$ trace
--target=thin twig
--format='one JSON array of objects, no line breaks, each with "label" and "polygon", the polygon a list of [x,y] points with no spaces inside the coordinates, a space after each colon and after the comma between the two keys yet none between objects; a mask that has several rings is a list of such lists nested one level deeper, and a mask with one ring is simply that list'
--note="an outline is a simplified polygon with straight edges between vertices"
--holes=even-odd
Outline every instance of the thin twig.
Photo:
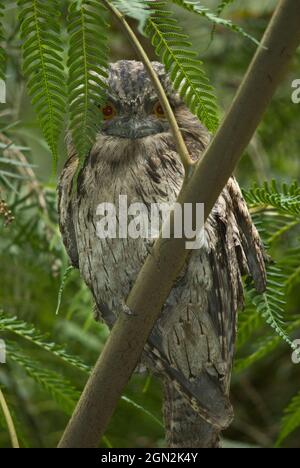
[{"label": "thin twig", "polygon": [[36,178],[35,174],[31,167],[29,167],[27,159],[23,153],[17,148],[13,148],[10,146],[14,143],[2,133],[0,133],[0,142],[4,143],[8,147],[3,152],[4,155],[12,159],[16,159],[20,161],[25,166],[18,166],[18,171],[24,176],[29,177],[29,185],[34,192],[36,193],[39,205],[44,214],[48,215],[47,203],[45,197],[44,192],[40,184]]},{"label": "thin twig", "polygon": [[20,448],[20,446],[18,440],[17,434],[12,417],[10,413],[9,409],[2,391],[0,387],[0,406],[1,406],[8,429],[11,441],[12,447],[15,448]]}]

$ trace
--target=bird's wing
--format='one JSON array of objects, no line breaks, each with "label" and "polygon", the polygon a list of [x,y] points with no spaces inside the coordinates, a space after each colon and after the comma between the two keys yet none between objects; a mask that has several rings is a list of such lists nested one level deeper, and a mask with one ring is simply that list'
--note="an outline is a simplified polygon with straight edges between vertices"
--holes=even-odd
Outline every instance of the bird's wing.
[{"label": "bird's wing", "polygon": [[65,247],[73,266],[79,269],[79,262],[76,237],[75,229],[73,219],[73,199],[72,195],[74,174],[76,173],[78,162],[74,152],[69,158],[65,165],[59,180],[58,189],[58,201],[59,223],[60,229]]},{"label": "bird's wing", "polygon": [[206,246],[191,258],[189,269],[182,279],[182,284],[177,286],[180,298],[180,287],[190,291],[191,303],[167,305],[160,320],[150,336],[148,352],[156,363],[157,370],[165,375],[190,402],[190,403],[206,421],[221,429],[227,427],[231,421],[232,411],[228,397],[231,372],[236,334],[236,320],[238,310],[242,308],[244,296],[243,292],[242,275],[246,273],[252,276],[259,291],[264,291],[266,280],[263,248],[258,234],[254,226],[238,185],[232,178],[219,198],[206,224]]}]

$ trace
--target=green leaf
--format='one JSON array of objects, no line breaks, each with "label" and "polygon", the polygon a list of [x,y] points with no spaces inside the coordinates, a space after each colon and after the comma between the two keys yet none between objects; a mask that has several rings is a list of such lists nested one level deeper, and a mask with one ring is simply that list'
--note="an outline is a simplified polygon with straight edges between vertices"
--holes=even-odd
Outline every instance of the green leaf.
[{"label": "green leaf", "polygon": [[267,266],[267,285],[266,292],[262,294],[258,293],[252,283],[247,286],[250,301],[256,306],[257,311],[264,319],[269,326],[288,344],[294,349],[294,345],[284,329],[284,309],[286,304],[285,299],[285,282],[286,278],[281,269],[273,265]]},{"label": "green leaf", "polygon": [[65,79],[63,61],[63,51],[60,30],[60,2],[56,0],[18,0],[20,15],[23,63],[23,69],[27,82],[28,91],[35,109],[45,138],[53,155],[55,169],[58,157],[57,147],[60,134],[63,126],[66,104]]},{"label": "green leaf", "polygon": [[244,37],[248,39],[256,45],[259,46],[260,42],[255,38],[249,34],[244,31],[241,27],[231,22],[233,21],[220,18],[219,14],[221,13],[223,8],[216,14],[203,5],[199,1],[195,0],[170,0],[175,4],[191,12],[203,17],[215,26],[222,26],[232,31],[240,34]]},{"label": "green leaf", "polygon": [[16,363],[23,368],[29,377],[33,379],[36,383],[50,395],[53,399],[68,415],[72,414],[76,403],[80,397],[80,393],[71,383],[56,372],[53,371],[46,368],[40,364],[33,361],[31,357],[26,355],[26,354],[18,352],[14,343],[8,341],[7,345],[8,359]]},{"label": "green leaf", "polygon": [[279,213],[289,215],[295,218],[300,222],[300,187],[297,181],[290,185],[282,184],[280,187],[274,179],[270,182],[266,182],[261,186],[254,184],[250,190],[244,190],[243,193],[246,201],[251,208],[259,208],[266,209],[271,208],[276,209]]},{"label": "green leaf", "polygon": [[74,268],[73,266],[68,266],[63,273],[62,278],[62,279],[58,295],[58,298],[56,312],[55,314],[58,315],[59,313],[60,308],[62,299],[63,292],[67,281]]},{"label": "green leaf", "polygon": [[[254,352],[248,356],[244,358],[238,359],[235,361],[234,370],[236,374],[237,374],[247,369],[261,360],[270,355],[280,346],[281,346],[283,342],[281,336],[272,335],[262,340],[256,341],[252,346]],[[300,327],[300,319],[293,321],[293,323],[287,327],[286,333],[291,334]],[[295,346],[292,347],[295,349]]]},{"label": "green leaf", "polygon": [[168,71],[174,87],[179,93],[189,108],[210,131],[214,132],[218,125],[218,116],[216,100],[211,86],[203,68],[203,64],[198,58],[197,53],[191,50],[191,44],[187,35],[185,34],[172,14],[167,8],[167,3],[164,1],[160,2],[147,2],[152,9],[150,17],[147,22],[145,30],[148,37],[150,37],[156,53],[163,63]]},{"label": "green leaf", "polygon": [[139,22],[139,28],[142,33],[145,26],[147,20],[150,14],[150,10],[148,5],[145,0],[112,0],[111,3],[122,13],[127,16],[131,17]]},{"label": "green leaf", "polygon": [[15,317],[8,317],[2,312],[0,312],[0,331],[5,331],[21,337],[31,343],[56,357],[79,370],[86,372],[90,372],[90,367],[85,364],[79,357],[71,355],[61,346],[55,343],[48,341],[46,336],[42,334],[32,325],[20,320]]},{"label": "green leaf", "polygon": [[276,444],[276,448],[280,447],[286,438],[292,433],[300,427],[300,393],[293,398],[291,402],[285,410],[284,412],[285,414],[281,422],[281,430],[278,438]]},{"label": "green leaf", "polygon": [[217,8],[217,15],[221,15],[222,13],[225,9],[226,8],[236,0],[224,0],[220,2]]},{"label": "green leaf", "polygon": [[99,0],[83,0],[81,1],[72,1],[69,8],[68,21],[68,30],[70,41],[68,60],[69,77],[68,82],[69,108],[69,124],[73,140],[81,162],[89,151],[95,139],[96,134],[102,123],[102,116],[98,109],[106,100],[106,83],[108,63],[108,47],[107,43],[108,25],[105,19],[106,15],[106,10]]}]

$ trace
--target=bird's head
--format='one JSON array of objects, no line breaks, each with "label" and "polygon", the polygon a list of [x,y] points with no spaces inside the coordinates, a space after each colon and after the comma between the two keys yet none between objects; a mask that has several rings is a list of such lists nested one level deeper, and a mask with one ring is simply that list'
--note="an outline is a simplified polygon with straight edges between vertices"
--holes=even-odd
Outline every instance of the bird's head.
[{"label": "bird's head", "polygon": [[[105,103],[97,106],[100,114],[99,121],[103,120],[103,124],[100,128],[94,145],[90,154],[96,154],[110,161],[126,160],[125,155],[131,158],[136,154],[161,150],[166,146],[174,147],[173,137],[163,108],[146,70],[141,62],[133,61],[119,61],[110,65],[107,83],[107,99]],[[157,62],[153,62],[153,67],[162,84],[184,137],[196,140],[207,139],[207,132],[196,117],[189,111],[177,92],[173,88],[169,77],[163,65]]]},{"label": "bird's head", "polygon": [[[108,94],[106,103],[98,107],[101,113],[104,121],[102,133],[106,135],[124,139],[135,140],[167,132],[169,127],[164,111],[146,71],[142,63],[133,61],[121,61],[110,65],[108,83]],[[160,63],[154,61],[153,66],[161,81],[166,91],[173,109],[182,104],[178,94],[174,93],[164,68]]]}]

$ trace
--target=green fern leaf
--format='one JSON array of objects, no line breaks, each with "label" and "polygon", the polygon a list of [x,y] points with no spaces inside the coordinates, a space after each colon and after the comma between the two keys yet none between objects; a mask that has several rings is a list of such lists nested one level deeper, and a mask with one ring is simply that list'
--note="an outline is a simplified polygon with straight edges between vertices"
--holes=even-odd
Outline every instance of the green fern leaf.
[{"label": "green fern leaf", "polygon": [[[34,362],[31,357],[18,353],[17,344],[9,340],[6,340],[8,358],[14,361],[19,365],[24,368],[27,374],[52,396],[55,401],[60,405],[65,412],[71,415],[76,402],[78,401],[80,394],[69,381],[63,379],[56,373],[41,366],[41,364]],[[3,312],[0,312],[0,331],[11,333],[24,339],[45,351],[49,352],[53,356],[81,371],[89,375],[91,371],[90,367],[83,363],[79,357],[70,355],[64,348],[57,344],[46,341],[46,337],[38,332],[33,326],[17,319],[5,316]],[[162,424],[151,412],[123,394],[121,399],[127,404],[129,404],[137,409],[160,425]]]},{"label": "green fern leaf", "polygon": [[142,33],[145,26],[147,20],[150,14],[150,10],[148,4],[143,0],[112,0],[111,3],[122,13],[127,16],[131,17],[139,22],[139,28]]},{"label": "green fern leaf", "polygon": [[241,27],[233,23],[229,20],[223,19],[218,15],[222,12],[222,8],[219,14],[214,13],[206,7],[202,5],[199,1],[195,0],[170,0],[175,4],[191,12],[203,17],[215,26],[222,26],[240,34],[254,43],[258,46],[260,45],[260,42],[252,36],[244,31]]},{"label": "green fern leaf", "polygon": [[[5,80],[6,62],[6,54],[4,49],[0,45],[0,78],[1,80]],[[4,11],[4,7],[3,0],[1,0],[0,3],[0,41],[1,43],[4,39],[3,22]]]},{"label": "green fern leaf", "polygon": [[64,362],[74,367],[79,370],[86,372],[90,372],[90,369],[79,357],[70,355],[63,347],[55,343],[48,342],[47,337],[42,334],[31,325],[19,320],[15,317],[8,317],[2,312],[0,312],[0,331],[4,331],[9,332],[24,339],[47,352],[49,352],[54,356],[58,358]]},{"label": "green fern leaf", "polygon": [[63,51],[58,18],[60,15],[60,3],[56,0],[18,0],[18,5],[20,10],[21,36],[23,43],[22,47],[23,61],[23,69],[32,103],[36,111],[43,133],[52,153],[54,160],[54,167],[56,167],[58,156],[57,147],[59,137],[63,124],[66,105],[65,82],[63,59]]},{"label": "green fern leaf", "polygon": [[291,434],[296,430],[300,428],[300,393],[293,398],[291,402],[288,406],[285,411],[285,415],[282,420],[280,433],[278,439],[276,443],[276,447],[279,448],[287,437]]},{"label": "green fern leaf", "polygon": [[294,349],[294,346],[284,329],[284,318],[283,320],[285,303],[285,282],[286,278],[281,269],[276,266],[272,265],[267,267],[267,288],[265,293],[263,294],[258,293],[252,283],[248,287],[249,300],[255,305],[258,312],[265,320],[268,325],[288,344]]},{"label": "green fern leaf", "polygon": [[182,29],[170,11],[168,11],[166,2],[147,2],[152,9],[150,17],[147,22],[145,30],[148,37],[150,37],[156,53],[163,63],[168,71],[174,87],[180,94],[189,108],[210,131],[214,132],[218,125],[218,118],[216,102],[213,94],[213,90],[203,69],[203,64],[197,57],[197,53],[191,50],[191,44],[187,35],[183,33]]},{"label": "green fern leaf", "polygon": [[217,7],[217,15],[221,15],[222,13],[225,9],[226,8],[236,0],[224,0],[222,1],[221,1]]},{"label": "green fern leaf", "polygon": [[66,268],[62,275],[62,278],[60,288],[58,294],[57,305],[55,315],[58,315],[61,306],[62,298],[66,283],[68,279],[72,272],[73,272],[74,268],[73,266],[70,266]]},{"label": "green fern leaf", "polygon": [[278,186],[277,182],[274,180],[270,182],[266,182],[261,186],[256,184],[247,191],[243,191],[244,196],[250,208],[259,208],[267,210],[271,208],[276,209],[279,213],[289,215],[300,221],[300,185],[296,182],[290,185],[282,184],[282,186]]},{"label": "green fern leaf", "polygon": [[98,109],[106,100],[106,82],[108,63],[108,48],[107,44],[108,26],[105,19],[106,10],[99,0],[85,0],[77,1],[73,0],[70,5],[68,19],[68,30],[70,38],[70,43],[68,60],[69,76],[68,82],[69,96],[69,109],[70,121],[69,125],[74,143],[81,161],[85,157],[94,141],[96,133],[102,122],[102,116]]},{"label": "green fern leaf", "polygon": [[[252,344],[252,347],[255,351],[245,358],[240,358],[235,361],[234,370],[236,374],[237,374],[247,369],[261,360],[268,356],[280,346],[281,346],[283,342],[281,337],[276,335],[271,335],[264,339],[265,340],[260,340]],[[298,332],[300,325],[300,320],[296,319],[292,324],[287,327],[286,332],[287,334],[291,334],[297,330]],[[293,344],[292,348],[295,350],[295,346]]]},{"label": "green fern leaf", "polygon": [[23,368],[29,377],[33,379],[36,383],[50,395],[53,399],[68,415],[72,414],[76,403],[80,397],[80,393],[71,383],[56,372],[45,368],[45,367],[40,364],[34,362],[30,356],[26,356],[26,354],[18,352],[14,343],[8,342],[7,344],[8,360],[16,363]]}]

